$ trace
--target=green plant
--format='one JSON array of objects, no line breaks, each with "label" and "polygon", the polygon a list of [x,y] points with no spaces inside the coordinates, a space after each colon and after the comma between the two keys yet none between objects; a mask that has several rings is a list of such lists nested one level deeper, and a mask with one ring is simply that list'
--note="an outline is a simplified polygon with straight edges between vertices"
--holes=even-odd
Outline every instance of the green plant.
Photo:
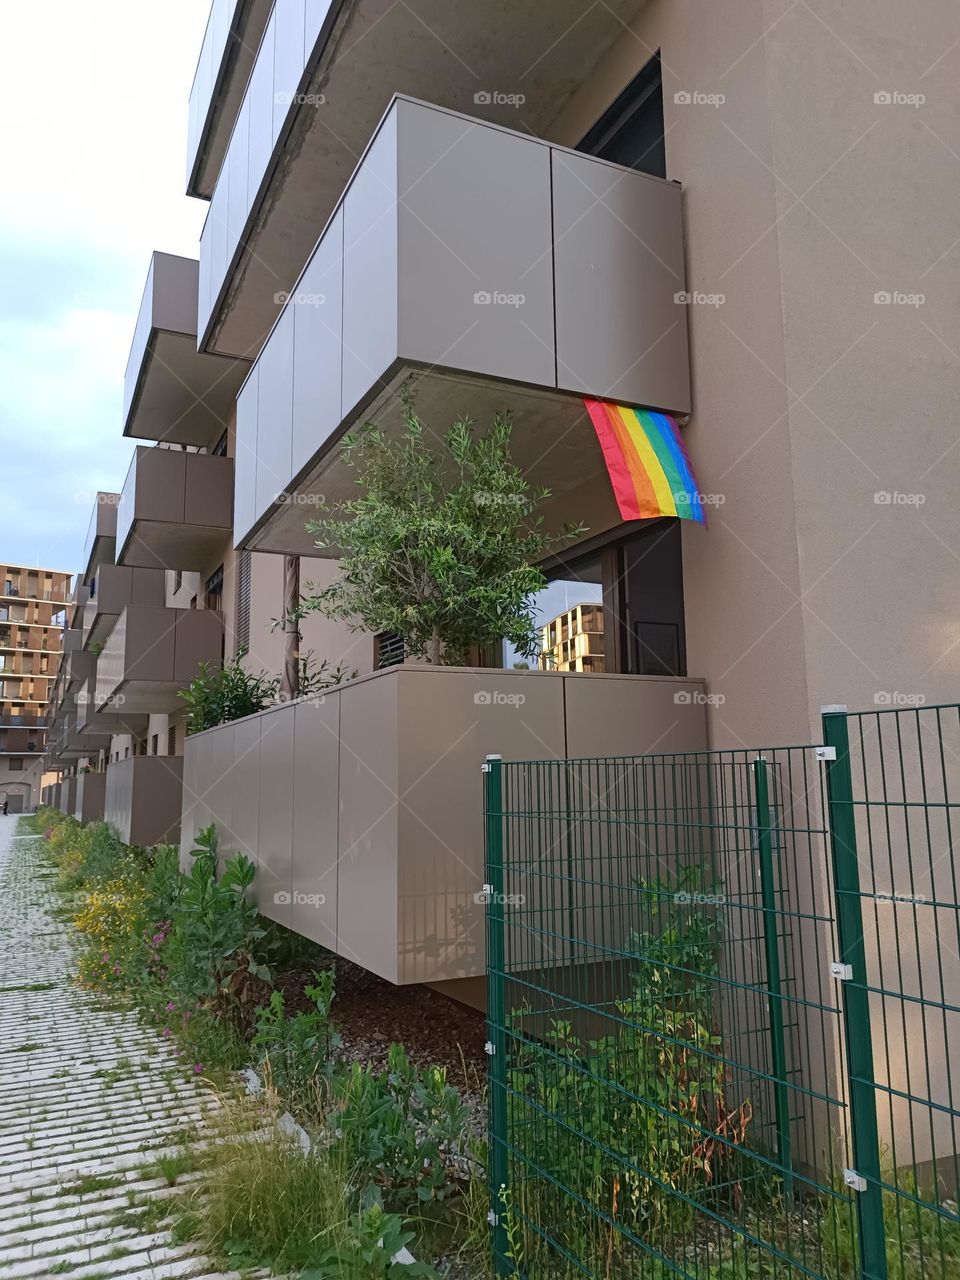
[{"label": "green plant", "polygon": [[415,1232],[405,1229],[402,1217],[384,1212],[377,1204],[349,1217],[342,1234],[343,1238],[339,1244],[325,1251],[317,1265],[307,1268],[301,1280],[337,1280],[348,1275],[353,1280],[399,1280],[403,1277],[437,1277],[437,1273],[426,1263],[394,1261],[396,1257],[414,1238]]},{"label": "green plant", "polygon": [[571,527],[549,536],[537,511],[550,491],[530,486],[510,454],[510,418],[498,414],[487,433],[478,437],[470,420],[458,419],[434,448],[424,425],[408,402],[403,433],[394,441],[372,423],[352,435],[344,452],[345,463],[355,470],[359,496],[330,508],[324,517],[307,525],[322,549],[339,549],[339,579],[302,600],[300,612],[317,611],[366,631],[399,633],[408,652],[436,663],[462,664],[473,646],[486,646],[506,638],[522,656],[537,653],[539,637],[530,601],[547,583],[536,563],[552,545],[584,532]]},{"label": "green plant", "polygon": [[335,1123],[366,1201],[372,1193],[391,1208],[445,1198],[455,1184],[443,1156],[448,1151],[461,1156],[465,1148],[467,1111],[457,1091],[447,1083],[445,1068],[419,1069],[410,1062],[404,1046],[394,1043],[389,1048],[387,1070],[377,1073],[369,1066],[353,1062],[349,1071],[334,1080]]},{"label": "green plant", "polygon": [[302,1103],[315,1087],[317,1078],[333,1069],[331,1056],[340,1040],[330,1021],[330,1010],[334,993],[334,975],[330,969],[315,975],[315,984],[306,986],[305,993],[314,1003],[314,1009],[287,1017],[282,992],[273,991],[269,1004],[258,1011],[253,1045],[260,1053],[260,1064],[268,1067],[272,1084],[283,1096]]},{"label": "green plant", "polygon": [[309,651],[299,658],[299,675],[298,690],[300,696],[317,696],[329,689],[339,686],[346,680],[355,678],[358,674],[356,668],[349,672],[342,662],[333,667],[326,658],[316,665],[314,651]]},{"label": "green plant", "polygon": [[258,675],[251,674],[243,665],[246,650],[241,650],[235,657],[221,664],[201,663],[199,673],[187,687],[178,693],[187,705],[187,732],[191,734],[252,714],[263,709],[275,700],[279,687],[279,679],[262,672]]},{"label": "green plant", "polygon": [[246,896],[255,876],[255,866],[245,855],[237,854],[227,860],[218,879],[217,872],[218,836],[213,824],[197,833],[195,849],[191,850],[192,867],[182,879],[171,929],[163,944],[162,956],[169,985],[181,999],[209,998],[221,1006],[229,1003],[234,975],[241,969],[269,981],[270,972],[255,956],[257,944],[265,936],[255,907]]}]

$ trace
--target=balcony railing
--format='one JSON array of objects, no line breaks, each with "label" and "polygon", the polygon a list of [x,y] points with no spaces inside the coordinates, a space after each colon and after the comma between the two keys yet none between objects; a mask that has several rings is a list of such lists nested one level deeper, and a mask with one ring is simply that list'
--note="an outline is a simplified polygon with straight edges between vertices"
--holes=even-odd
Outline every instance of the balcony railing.
[{"label": "balcony railing", "polygon": [[163,606],[165,602],[165,577],[162,570],[135,568],[123,565],[102,565],[97,576],[95,593],[85,605],[82,622],[83,647],[89,650],[105,641],[116,620],[128,605],[149,606]]},{"label": "balcony railing", "polygon": [[315,554],[303,511],[321,496],[329,503],[353,495],[353,472],[341,462],[340,440],[361,418],[374,419],[388,434],[401,429],[402,389],[416,389],[418,412],[440,429],[464,414],[488,422],[496,411],[512,412],[514,456],[530,481],[550,488],[561,525],[575,512],[564,500],[603,471],[603,460],[582,399],[592,396],[684,415],[691,407],[685,309],[676,299],[685,287],[680,188],[675,184],[435,107],[397,97],[381,124],[237,397],[236,543],[266,550]]},{"label": "balcony railing", "polygon": [[157,448],[137,447],[121,493],[117,529],[117,563],[121,565],[199,571],[224,544],[232,528],[233,460],[226,457]]},{"label": "balcony railing", "polygon": [[179,835],[181,810],[183,758],[174,756],[132,756],[107,765],[104,804],[104,820],[114,827],[125,843],[148,847],[157,843],[176,841]]},{"label": "balcony railing", "polygon": [[290,289],[395,89],[506,125],[516,124],[521,104],[524,127],[534,134],[546,132],[583,79],[584,69],[596,65],[612,44],[622,37],[645,0],[610,0],[589,6],[582,0],[518,0],[497,9],[493,39],[489,6],[474,0],[450,0],[424,8],[419,0],[391,5],[375,0],[275,0],[219,171],[201,242],[199,309],[202,349],[249,357],[256,352],[276,307],[276,294]]},{"label": "balcony railing", "polygon": [[73,605],[82,605],[85,600],[83,582],[94,575],[99,564],[113,561],[116,535],[119,494],[108,492],[97,492],[85,540],[82,558],[82,567],[73,596]]},{"label": "balcony railing", "polygon": [[122,612],[98,660],[95,700],[96,709],[126,713],[168,713],[184,706],[178,694],[199,672],[201,663],[219,663],[223,653],[223,617],[218,611],[130,606]]}]

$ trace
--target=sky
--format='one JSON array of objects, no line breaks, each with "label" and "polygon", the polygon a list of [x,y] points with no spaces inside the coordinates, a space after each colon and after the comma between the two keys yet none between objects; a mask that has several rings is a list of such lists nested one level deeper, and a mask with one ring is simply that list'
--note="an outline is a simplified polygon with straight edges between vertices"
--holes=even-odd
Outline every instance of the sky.
[{"label": "sky", "polygon": [[159,8],[130,0],[98,0],[83,6],[73,0],[48,0],[43,4],[9,5],[0,52],[0,143],[4,178],[0,182],[0,560],[77,572],[95,492],[121,488],[134,444],[121,436],[123,376],[151,253],[155,249],[196,257],[206,203],[185,197],[187,106],[209,7],[207,0],[167,0]]}]

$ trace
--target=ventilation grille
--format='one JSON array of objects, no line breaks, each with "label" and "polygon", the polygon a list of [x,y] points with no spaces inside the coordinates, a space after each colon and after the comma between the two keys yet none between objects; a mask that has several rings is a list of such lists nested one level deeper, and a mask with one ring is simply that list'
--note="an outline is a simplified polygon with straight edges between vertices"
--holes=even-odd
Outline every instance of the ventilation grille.
[{"label": "ventilation grille", "polygon": [[238,553],[236,570],[237,576],[237,598],[235,631],[237,649],[249,649],[252,563],[252,553],[245,549]]}]

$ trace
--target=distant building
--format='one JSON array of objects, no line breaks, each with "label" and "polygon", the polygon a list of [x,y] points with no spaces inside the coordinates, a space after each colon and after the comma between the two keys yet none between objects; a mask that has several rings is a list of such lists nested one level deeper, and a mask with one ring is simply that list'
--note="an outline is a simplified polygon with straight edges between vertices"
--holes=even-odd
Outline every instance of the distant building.
[{"label": "distant building", "polygon": [[44,763],[49,695],[60,668],[63,626],[71,579],[67,573],[0,563],[0,806],[5,799],[12,813],[32,809],[39,800]]},{"label": "distant building", "polygon": [[545,669],[578,672],[604,672],[603,608],[601,604],[585,602],[576,605],[553,619],[542,628],[540,665]]}]

